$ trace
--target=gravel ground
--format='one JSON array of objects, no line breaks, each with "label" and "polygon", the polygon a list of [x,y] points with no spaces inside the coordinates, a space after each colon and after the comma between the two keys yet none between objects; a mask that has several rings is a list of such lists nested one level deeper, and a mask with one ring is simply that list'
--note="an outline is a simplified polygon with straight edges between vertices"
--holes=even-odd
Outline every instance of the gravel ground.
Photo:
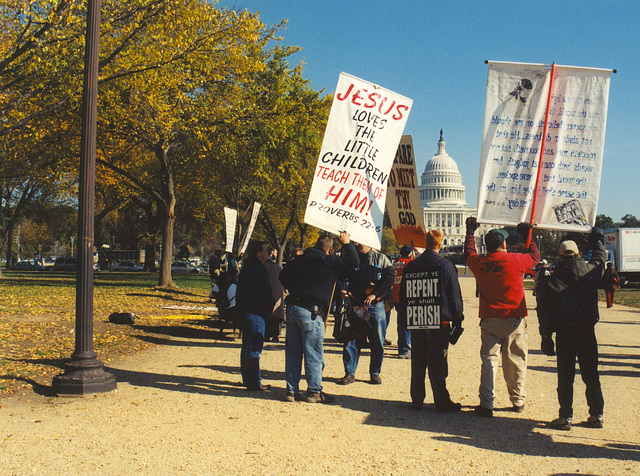
[{"label": "gravel ground", "polygon": [[[462,413],[437,415],[428,404],[421,413],[409,410],[410,361],[396,358],[396,345],[387,346],[380,387],[368,384],[368,355],[362,356],[355,383],[345,387],[336,384],[343,375],[340,346],[330,337],[326,342],[325,392],[337,396],[333,405],[284,402],[284,343],[267,343],[262,358],[264,382],[274,386],[270,392],[247,392],[240,387],[239,362],[240,341],[229,338],[218,340],[168,337],[156,347],[111,365],[106,369],[117,376],[118,389],[112,393],[73,398],[44,397],[30,390],[0,400],[0,473],[9,475],[38,474],[334,474],[608,474],[640,474],[640,310],[618,306],[607,310],[601,302],[601,321],[596,328],[601,352],[601,376],[605,400],[605,428],[597,430],[582,426],[588,415],[582,382],[578,375],[575,386],[575,426],[567,433],[549,428],[546,423],[557,416],[555,359],[541,354],[535,312],[530,310],[529,325],[530,348],[526,409],[521,415],[507,411],[510,405],[503,379],[497,380],[496,416],[492,419],[477,418],[471,411],[476,404],[480,368],[477,308],[472,277],[462,277],[461,282],[465,299],[466,329],[458,344],[450,348],[448,385],[453,399],[464,404]],[[536,305],[529,291],[527,296],[530,309]],[[395,330],[388,333],[395,345]]]}]

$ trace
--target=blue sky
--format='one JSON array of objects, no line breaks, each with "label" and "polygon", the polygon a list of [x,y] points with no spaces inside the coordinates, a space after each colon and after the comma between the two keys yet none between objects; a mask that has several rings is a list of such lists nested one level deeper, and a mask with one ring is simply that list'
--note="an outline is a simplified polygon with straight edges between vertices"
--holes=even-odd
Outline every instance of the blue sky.
[{"label": "blue sky", "polygon": [[487,69],[486,60],[568,65],[616,69],[611,81],[604,159],[598,212],[618,220],[627,213],[640,217],[640,168],[637,163],[640,149],[640,33],[640,4],[637,0],[607,1],[454,1],[333,1],[240,0],[219,2],[224,6],[258,13],[264,23],[270,25],[288,19],[286,29],[281,32],[284,44],[303,48],[291,61],[305,63],[304,76],[312,82],[314,89],[333,94],[340,72],[346,72],[413,99],[413,107],[404,132],[413,136],[419,176],[423,171],[427,160],[435,154],[440,129],[444,130],[447,153],[456,160],[462,174],[469,205],[476,206]]}]

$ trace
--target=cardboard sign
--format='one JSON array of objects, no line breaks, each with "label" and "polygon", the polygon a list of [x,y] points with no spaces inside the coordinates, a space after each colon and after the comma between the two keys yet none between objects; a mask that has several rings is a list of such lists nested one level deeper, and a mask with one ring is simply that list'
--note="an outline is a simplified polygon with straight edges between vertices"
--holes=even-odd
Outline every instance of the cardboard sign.
[{"label": "cardboard sign", "polygon": [[411,135],[404,135],[401,139],[389,176],[386,206],[397,245],[408,245],[414,248],[424,248],[426,239],[424,220],[419,191],[419,185],[415,163],[415,158],[412,139]]}]

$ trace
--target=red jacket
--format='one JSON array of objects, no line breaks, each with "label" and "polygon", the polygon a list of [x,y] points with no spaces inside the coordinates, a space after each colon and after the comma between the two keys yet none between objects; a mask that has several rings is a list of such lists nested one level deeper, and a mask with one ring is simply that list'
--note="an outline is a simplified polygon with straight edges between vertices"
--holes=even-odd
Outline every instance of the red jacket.
[{"label": "red jacket", "polygon": [[475,248],[474,235],[467,235],[465,239],[465,253],[467,265],[476,278],[480,294],[479,307],[479,318],[508,318],[523,317],[528,315],[524,294],[523,275],[539,262],[538,249],[533,239],[526,253],[516,253],[504,251],[491,252],[486,255],[478,255]]},{"label": "red jacket", "polygon": [[406,258],[402,257],[393,263],[394,281],[392,288],[392,300],[394,304],[399,304],[399,297],[400,287],[405,265],[416,258]]}]

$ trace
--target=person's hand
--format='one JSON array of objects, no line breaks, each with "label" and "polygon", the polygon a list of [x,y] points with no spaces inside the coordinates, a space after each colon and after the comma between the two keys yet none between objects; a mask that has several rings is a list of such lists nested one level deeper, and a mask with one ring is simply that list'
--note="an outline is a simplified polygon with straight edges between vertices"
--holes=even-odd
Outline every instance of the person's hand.
[{"label": "person's hand", "polygon": [[598,227],[593,227],[591,233],[591,239],[593,244],[599,242],[603,244],[604,244],[604,231],[602,228]]},{"label": "person's hand", "polygon": [[526,240],[529,236],[529,230],[534,227],[530,224],[525,222],[522,222],[517,225],[516,232]]},{"label": "person's hand", "polygon": [[350,235],[349,233],[345,231],[341,231],[339,237],[338,241],[343,245],[344,245],[350,242]]},{"label": "person's hand", "polygon": [[375,301],[376,297],[376,295],[374,294],[369,294],[365,299],[364,304],[365,306],[369,306]]},{"label": "person's hand", "polygon": [[549,336],[542,336],[541,347],[542,352],[546,355],[549,356],[553,356],[555,355],[554,344],[553,338]]},{"label": "person's hand", "polygon": [[468,217],[465,222],[466,226],[466,234],[474,234],[475,230],[480,226],[477,222],[477,218],[472,216]]}]

